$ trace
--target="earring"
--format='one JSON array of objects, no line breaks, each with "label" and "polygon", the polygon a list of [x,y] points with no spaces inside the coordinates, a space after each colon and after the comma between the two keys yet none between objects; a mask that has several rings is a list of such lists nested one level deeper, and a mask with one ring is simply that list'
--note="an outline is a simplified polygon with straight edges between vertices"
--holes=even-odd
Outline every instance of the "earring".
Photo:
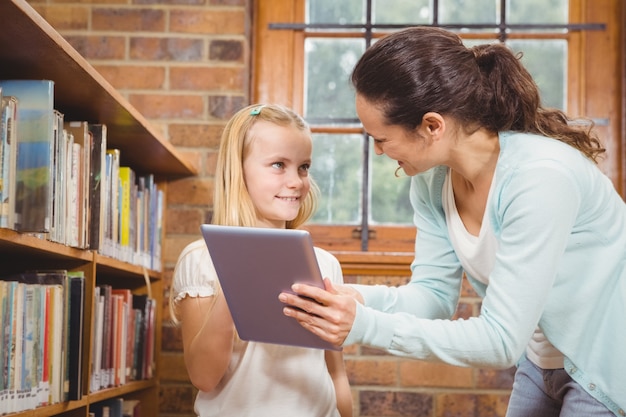
[{"label": "earring", "polygon": [[400,178],[401,176],[399,175],[399,171],[403,168],[399,167],[395,170],[394,175],[396,178]]}]

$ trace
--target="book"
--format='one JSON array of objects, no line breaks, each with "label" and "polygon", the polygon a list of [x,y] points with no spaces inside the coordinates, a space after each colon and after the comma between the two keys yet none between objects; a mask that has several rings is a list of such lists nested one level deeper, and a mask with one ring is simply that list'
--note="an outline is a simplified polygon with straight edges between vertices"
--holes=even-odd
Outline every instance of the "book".
[{"label": "book", "polygon": [[97,286],[94,290],[94,318],[92,328],[92,338],[93,342],[92,346],[91,371],[90,392],[98,391],[102,386],[101,380],[102,376],[103,329],[104,323],[104,295],[101,294],[101,287]]},{"label": "book", "polygon": [[67,270],[34,270],[18,274],[14,278],[22,284],[29,285],[38,284],[46,287],[47,303],[45,325],[45,337],[46,349],[43,360],[43,376],[42,386],[48,390],[48,403],[52,404],[68,400],[69,383],[67,370],[68,362],[69,326],[69,286]]},{"label": "book", "polygon": [[89,213],[91,206],[90,175],[91,177],[91,163],[93,143],[93,135],[89,128],[89,123],[85,121],[65,121],[64,128],[73,135],[75,148],[78,155],[76,162],[76,169],[77,173],[76,182],[77,210],[77,217],[76,221],[77,233],[77,247],[82,248],[88,248],[89,234],[90,230],[88,226]]},{"label": "book", "polygon": [[3,95],[1,100],[0,123],[0,227],[8,228],[13,227],[14,223],[13,215],[14,211],[15,191],[15,172],[17,160],[17,147],[16,143],[17,123],[17,109],[18,105],[16,97]]},{"label": "book", "polygon": [[95,417],[123,417],[123,407],[124,399],[120,397],[116,397],[98,402],[90,405],[89,410],[91,412],[93,412]]},{"label": "book", "polygon": [[73,136],[63,129],[63,120],[62,116],[59,112],[56,116],[56,124],[55,133],[53,137],[53,171],[54,175],[52,183],[52,192],[53,198],[51,222],[49,237],[51,241],[57,242],[65,244],[68,239],[67,232],[68,228],[66,224],[68,199],[68,160],[68,141],[73,140]]},{"label": "book", "polygon": [[105,216],[106,218],[105,245],[103,254],[119,259],[118,252],[119,242],[119,171],[121,154],[119,149],[108,149],[106,152],[105,166],[106,164],[106,201],[107,203]]},{"label": "book", "polygon": [[131,189],[134,182],[134,173],[130,167],[126,166],[120,166],[118,175],[119,179],[119,219],[118,223],[119,227],[119,240],[122,258],[121,259],[128,262],[132,260],[131,231],[131,220],[132,216],[131,203]]},{"label": "book", "polygon": [[88,128],[92,136],[92,148],[89,183],[90,197],[89,197],[91,208],[89,214],[89,248],[93,250],[99,250],[102,246],[102,241],[104,234],[104,222],[105,188],[102,183],[105,179],[105,160],[107,141],[107,132],[106,125],[102,124],[89,124]]},{"label": "book", "polygon": [[55,117],[54,112],[54,82],[50,80],[0,80],[0,85],[3,90],[3,94],[15,96],[18,100],[17,155],[15,185],[15,216],[13,228],[22,232],[38,232],[45,233],[49,232],[52,200],[52,153]]},{"label": "book", "polygon": [[117,364],[117,368],[115,372],[117,384],[125,384],[130,378],[130,369],[132,362],[132,353],[134,329],[131,332],[131,326],[134,326],[134,314],[132,314],[132,293],[130,289],[121,289],[117,288],[112,290],[112,294],[119,296],[119,304],[118,308],[121,313],[117,320],[118,327],[116,331],[120,336],[116,348],[119,352]]},{"label": "book", "polygon": [[124,399],[122,406],[122,417],[141,417],[141,408],[139,400]]},{"label": "book", "polygon": [[82,367],[83,347],[83,327],[85,303],[85,279],[83,271],[68,271],[69,283],[70,290],[69,293],[70,298],[69,319],[69,337],[67,377],[69,382],[68,393],[68,400],[81,400],[83,393],[83,371]]}]

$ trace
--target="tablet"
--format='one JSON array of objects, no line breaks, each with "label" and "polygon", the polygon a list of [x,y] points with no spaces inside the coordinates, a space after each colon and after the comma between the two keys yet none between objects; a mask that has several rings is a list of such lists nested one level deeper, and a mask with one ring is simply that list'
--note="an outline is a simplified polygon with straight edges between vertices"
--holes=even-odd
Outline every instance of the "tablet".
[{"label": "tablet", "polygon": [[323,282],[310,234],[304,230],[227,226],[203,224],[201,230],[212,260],[229,309],[239,336],[242,340],[331,350],[341,350],[341,348],[328,343],[305,329],[294,319],[283,315],[284,304],[278,300],[279,293],[286,291],[291,292],[291,285],[295,283],[304,283],[324,288]]}]

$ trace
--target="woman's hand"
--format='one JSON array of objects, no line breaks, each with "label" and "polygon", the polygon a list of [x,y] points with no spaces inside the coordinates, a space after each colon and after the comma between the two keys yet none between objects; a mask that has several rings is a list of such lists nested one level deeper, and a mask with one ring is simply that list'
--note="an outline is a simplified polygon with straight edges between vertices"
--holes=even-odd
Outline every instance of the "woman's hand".
[{"label": "woman's hand", "polygon": [[325,289],[303,284],[293,284],[292,289],[293,293],[284,292],[279,295],[279,300],[287,305],[283,311],[285,315],[296,319],[304,328],[323,339],[337,346],[341,346],[349,333],[355,318],[357,301],[362,303],[363,299],[359,292],[349,286],[341,285],[333,285],[329,278],[324,278]]}]

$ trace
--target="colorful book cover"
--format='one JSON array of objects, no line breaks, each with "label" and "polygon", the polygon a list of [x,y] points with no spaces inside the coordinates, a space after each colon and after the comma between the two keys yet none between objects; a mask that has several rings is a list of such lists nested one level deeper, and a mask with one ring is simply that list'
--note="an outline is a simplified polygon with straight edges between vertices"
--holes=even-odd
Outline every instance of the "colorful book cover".
[{"label": "colorful book cover", "polygon": [[120,245],[123,252],[129,250],[130,242],[131,214],[131,184],[133,180],[133,173],[130,167],[122,166],[119,169],[119,227]]},{"label": "colorful book cover", "polygon": [[74,139],[74,143],[79,145],[79,153],[77,168],[77,211],[78,245],[79,248],[87,248],[89,240],[89,229],[88,224],[90,215],[91,203],[90,199],[91,195],[90,188],[91,163],[93,143],[93,136],[89,129],[89,123],[84,121],[66,121],[63,128],[72,133]]},{"label": "colorful book cover", "polygon": [[52,207],[52,166],[53,140],[55,120],[54,113],[54,82],[50,80],[0,80],[0,85],[3,90],[3,94],[15,96],[19,103],[18,111],[17,142],[17,155],[15,191],[15,219],[14,228],[19,231],[48,233],[50,229]]},{"label": "colorful book cover", "polygon": [[83,392],[83,372],[82,367],[83,347],[82,343],[83,337],[83,328],[85,297],[85,279],[83,271],[68,271],[70,292],[69,325],[69,338],[67,376],[69,383],[68,400],[81,400]]},{"label": "colorful book cover", "polygon": [[89,231],[89,248],[93,250],[100,250],[103,244],[102,240],[104,235],[104,216],[105,188],[102,183],[105,177],[105,160],[107,141],[107,132],[106,125],[102,124],[90,124],[89,129],[93,138],[93,142],[91,158],[89,185],[90,194]]},{"label": "colorful book cover", "polygon": [[13,225],[12,219],[14,210],[15,188],[15,173],[17,158],[16,133],[17,119],[17,98],[13,96],[8,96],[4,95],[2,99],[0,117],[0,209],[0,227],[8,228]]}]

